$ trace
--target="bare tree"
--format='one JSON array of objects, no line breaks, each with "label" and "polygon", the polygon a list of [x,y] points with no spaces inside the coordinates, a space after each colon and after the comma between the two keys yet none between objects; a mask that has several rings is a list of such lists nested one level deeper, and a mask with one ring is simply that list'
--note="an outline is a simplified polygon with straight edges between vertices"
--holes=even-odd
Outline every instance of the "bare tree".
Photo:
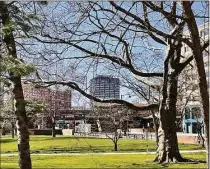
[{"label": "bare tree", "polygon": [[[205,138],[206,146],[207,154],[206,152],[207,162],[207,166],[208,166],[210,162],[209,161],[209,96],[207,84],[206,75],[204,66],[203,55],[202,45],[201,40],[199,35],[198,26],[196,22],[195,15],[193,11],[192,6],[190,2],[182,2],[184,17],[185,20],[187,24],[188,28],[190,32],[190,36],[192,41],[192,43],[190,46],[192,50],[196,64],[197,70],[199,77],[199,86],[200,90],[201,98],[203,108],[203,112],[205,131]],[[208,3],[205,5],[209,5]]]},{"label": "bare tree", "polygon": [[122,134],[123,126],[123,122],[124,124],[127,119],[128,121],[128,111],[131,111],[121,105],[114,104],[110,103],[111,104],[106,104],[102,105],[94,106],[94,111],[96,111],[98,116],[99,116],[104,119],[100,120],[100,124],[103,132],[108,134],[105,135],[110,139],[111,139],[114,144],[114,151],[118,151],[118,142],[121,137],[122,139],[123,132]]},{"label": "bare tree", "polygon": [[[80,3],[76,4],[73,11],[67,8],[63,12],[62,10],[56,11],[43,10],[40,12],[42,23],[42,28],[37,36],[26,33],[27,36],[36,40],[41,43],[46,45],[44,49],[50,53],[56,53],[51,47],[62,47],[70,52],[68,56],[62,53],[56,58],[59,62],[63,60],[75,61],[79,71],[78,65],[83,65],[84,67],[79,69],[83,71],[86,77],[93,62],[97,62],[97,66],[103,70],[109,66],[114,70],[121,68],[133,75],[139,77],[139,85],[145,84],[151,87],[159,88],[161,95],[161,103],[152,103],[147,106],[142,107],[138,107],[124,100],[114,99],[106,100],[94,97],[86,92],[86,88],[67,76],[63,77],[58,81],[52,80],[47,81],[40,78],[40,81],[50,85],[57,84],[71,87],[73,89],[78,91],[86,97],[97,102],[110,103],[108,102],[124,104],[130,108],[141,110],[150,110],[159,108],[159,112],[158,149],[158,155],[155,161],[162,162],[166,162],[185,161],[179,152],[176,131],[176,114],[178,78],[183,69],[194,59],[195,52],[189,56],[182,56],[181,51],[183,43],[196,50],[194,39],[197,35],[192,34],[191,37],[183,36],[183,31],[186,24],[190,25],[186,18],[185,9],[180,6],[177,2],[132,2],[116,3],[111,1],[106,3],[90,2],[84,4]],[[159,66],[148,69],[148,65],[141,61],[143,56],[149,57],[148,62],[155,58]],[[201,44],[199,41],[200,53],[209,45],[209,41]],[[158,77],[162,81],[162,85],[154,85],[154,83],[149,83]],[[157,49],[168,49],[162,55],[158,55]],[[55,12],[57,18],[50,18],[48,14]],[[73,19],[69,23],[65,15]],[[202,79],[206,73],[201,71]],[[199,16],[191,15],[194,19]],[[191,14],[196,12],[190,10]],[[49,62],[53,58],[49,57]],[[77,51],[77,54],[71,54]],[[145,78],[151,78],[146,81]],[[52,3],[52,6],[57,6]],[[154,65],[154,62],[150,64]]]}]

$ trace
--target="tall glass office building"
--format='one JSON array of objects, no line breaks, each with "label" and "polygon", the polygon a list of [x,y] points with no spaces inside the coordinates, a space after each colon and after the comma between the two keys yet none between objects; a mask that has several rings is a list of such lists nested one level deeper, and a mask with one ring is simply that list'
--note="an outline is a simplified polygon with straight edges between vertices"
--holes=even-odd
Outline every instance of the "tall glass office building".
[{"label": "tall glass office building", "polygon": [[120,97],[120,83],[119,78],[116,78],[111,76],[107,76],[99,75],[101,76],[97,76],[90,80],[90,94],[98,98],[105,99],[119,99]]}]

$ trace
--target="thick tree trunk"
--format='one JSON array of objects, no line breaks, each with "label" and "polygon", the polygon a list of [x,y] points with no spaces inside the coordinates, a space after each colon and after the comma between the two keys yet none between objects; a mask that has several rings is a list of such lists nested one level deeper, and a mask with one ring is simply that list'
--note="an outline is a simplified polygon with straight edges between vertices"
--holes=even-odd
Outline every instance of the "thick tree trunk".
[{"label": "thick tree trunk", "polygon": [[32,168],[31,164],[30,151],[29,140],[29,136],[27,120],[25,107],[25,103],[21,82],[20,76],[16,78],[12,78],[14,79],[12,80],[14,85],[13,93],[14,93],[16,104],[15,102],[17,120],[16,123],[18,140],[18,144],[19,160],[19,165],[20,169],[30,169]]},{"label": "thick tree trunk", "polygon": [[[168,84],[169,89],[168,92],[169,94],[167,99],[163,98],[162,102],[161,103],[159,114],[160,121],[158,133],[159,142],[158,147],[158,151],[157,149],[158,154],[155,160],[156,161],[161,163],[166,162],[166,163],[171,162],[177,162],[186,161],[182,157],[179,151],[177,137],[175,120],[176,122],[176,112],[177,92],[177,76],[175,72],[172,72],[169,78],[169,86]],[[166,97],[168,96],[163,96]]]},{"label": "thick tree trunk", "polygon": [[192,41],[192,46],[191,46],[194,56],[197,68],[197,70],[199,77],[198,82],[199,80],[199,87],[201,96],[201,100],[203,108],[204,125],[205,129],[205,139],[206,151],[207,151],[206,155],[207,163],[207,168],[209,164],[209,150],[210,152],[209,145],[209,96],[207,83],[205,70],[204,65],[201,43],[199,35],[198,27],[196,23],[195,17],[191,7],[191,3],[187,1],[183,2],[182,3],[182,4],[184,12],[184,16],[188,26]]},{"label": "thick tree trunk", "polygon": [[177,137],[175,129],[175,124],[172,118],[174,116],[172,112],[166,110],[162,110],[160,116],[161,120],[158,132],[159,143],[158,146],[158,151],[157,149],[158,154],[155,160],[161,163],[166,162],[171,162],[184,161],[179,152]]},{"label": "thick tree trunk", "polygon": [[[9,71],[10,79],[14,85],[13,92],[15,100],[15,112],[17,120],[16,122],[18,133],[18,143],[19,161],[19,165],[20,169],[30,169],[32,168],[31,163],[30,153],[29,140],[29,136],[27,120],[25,107],[25,103],[22,86],[21,81],[21,75],[14,75],[14,73]],[[17,55],[15,42],[14,37],[12,31],[12,29],[8,29],[6,34],[4,34],[4,38],[3,40],[6,45],[8,53],[8,55],[12,56],[15,59],[17,59]],[[3,26],[8,27],[8,23],[9,25],[11,20],[10,18],[7,4],[3,1],[0,1],[0,18],[2,21]]]}]

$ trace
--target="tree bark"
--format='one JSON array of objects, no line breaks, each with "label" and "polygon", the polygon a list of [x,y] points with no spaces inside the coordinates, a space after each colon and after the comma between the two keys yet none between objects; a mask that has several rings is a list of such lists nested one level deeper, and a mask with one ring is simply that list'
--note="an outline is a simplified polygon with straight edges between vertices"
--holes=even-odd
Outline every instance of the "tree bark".
[{"label": "tree bark", "polygon": [[176,126],[175,122],[176,118],[176,112],[177,92],[177,76],[175,72],[174,72],[170,75],[169,80],[169,86],[168,84],[169,90],[169,96],[166,100],[164,97],[161,103],[159,114],[160,122],[158,132],[159,143],[158,146],[158,151],[157,149],[158,154],[155,160],[156,161],[160,163],[167,162],[165,163],[172,162],[177,162],[185,161],[185,160],[181,155],[179,151],[177,138],[176,131]]},{"label": "tree bark", "polygon": [[119,136],[117,130],[117,126],[115,126],[115,131],[113,140],[114,146],[114,151],[118,151],[118,142]]},{"label": "tree bark", "polygon": [[14,123],[12,121],[11,125],[12,127],[11,131],[12,130],[11,132],[12,136],[13,139],[14,137],[14,132],[15,126],[14,128]]},{"label": "tree bark", "polygon": [[53,115],[52,120],[52,137],[55,138],[56,136],[55,123],[55,117]]},{"label": "tree bark", "polygon": [[114,151],[118,151],[118,148],[117,141],[114,141]]},{"label": "tree bark", "polygon": [[[161,163],[166,162],[166,163],[173,162],[183,162],[188,160],[184,159],[181,155],[179,151],[177,136],[176,131],[176,115],[177,93],[178,81],[178,77],[180,73],[183,69],[184,67],[180,65],[181,51],[182,44],[179,40],[174,42],[169,42],[169,50],[168,55],[164,63],[164,81],[162,91],[162,97],[163,97],[160,105],[159,116],[159,123],[160,121],[158,132],[159,143],[158,146],[158,151],[157,149],[158,154],[155,160]],[[181,32],[182,31],[178,32],[177,37],[182,36]],[[169,65],[170,67],[170,72],[169,69]]]},{"label": "tree bark", "polygon": [[22,86],[20,77],[15,77],[17,78],[13,78],[12,83],[13,81],[14,87],[13,92],[15,96],[15,99],[16,103],[15,102],[16,111],[15,111],[17,118],[16,125],[17,129],[18,141],[19,163],[19,165],[20,169],[30,169],[32,168],[31,163],[30,153],[29,136],[27,120],[26,112],[25,107],[25,102],[23,94]]},{"label": "tree bark", "polygon": [[[30,151],[29,140],[29,136],[27,120],[25,105],[25,103],[22,86],[21,81],[21,75],[14,75],[14,73],[9,71],[10,79],[14,85],[13,92],[15,100],[15,112],[17,120],[16,122],[18,133],[18,143],[19,161],[19,165],[20,169],[30,169],[32,168],[31,164]],[[14,37],[12,31],[12,29],[8,29],[6,34],[4,34],[4,38],[3,40],[6,45],[8,51],[8,55],[12,56],[13,58],[17,59],[17,55],[15,42]],[[3,1],[0,1],[0,18],[2,21],[3,26],[7,27],[11,20],[10,18],[7,4]]]},{"label": "tree bark", "polygon": [[204,122],[205,134],[205,139],[206,151],[207,167],[209,164],[209,150],[210,152],[209,145],[209,96],[207,83],[205,70],[204,65],[202,50],[201,43],[199,35],[198,26],[197,26],[194,14],[192,10],[190,2],[186,1],[184,2],[182,2],[183,12],[184,10],[184,16],[187,23],[191,38],[192,42],[192,51],[194,55],[195,60],[199,79],[198,79],[202,105]]},{"label": "tree bark", "polygon": [[156,118],[155,114],[153,110],[151,110],[153,118],[154,127],[155,131],[155,135],[157,148],[158,148],[158,144],[159,140],[158,135],[158,124],[156,119],[157,117]]}]

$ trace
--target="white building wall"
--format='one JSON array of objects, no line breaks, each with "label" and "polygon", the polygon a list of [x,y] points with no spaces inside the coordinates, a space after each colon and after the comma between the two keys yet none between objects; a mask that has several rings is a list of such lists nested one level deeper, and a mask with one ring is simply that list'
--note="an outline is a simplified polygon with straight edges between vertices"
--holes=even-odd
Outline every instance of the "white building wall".
[{"label": "white building wall", "polygon": [[[198,77],[196,65],[194,59],[191,63],[191,65],[188,65],[185,69],[182,74],[182,79],[186,85],[184,85],[185,89],[185,100],[184,100],[185,102],[188,96],[189,98],[189,94],[192,92],[191,96],[189,100],[188,105],[191,105],[200,104],[200,95],[198,83]],[[199,28],[199,33],[201,38],[201,42],[202,44],[209,39],[209,23],[208,23],[201,25],[197,28]],[[209,54],[207,51],[209,50],[209,46],[207,49],[208,50],[203,52],[203,57],[204,61],[207,80],[209,88],[210,88],[209,83],[209,78],[210,74],[209,63],[210,57],[209,59]],[[190,47],[185,44],[184,43],[181,51],[182,55],[186,58],[191,55],[192,55],[192,51]],[[188,37],[189,36],[189,32],[187,29],[184,33],[184,36]],[[192,91],[193,88],[193,93]],[[186,77],[187,76],[189,77]]]}]

